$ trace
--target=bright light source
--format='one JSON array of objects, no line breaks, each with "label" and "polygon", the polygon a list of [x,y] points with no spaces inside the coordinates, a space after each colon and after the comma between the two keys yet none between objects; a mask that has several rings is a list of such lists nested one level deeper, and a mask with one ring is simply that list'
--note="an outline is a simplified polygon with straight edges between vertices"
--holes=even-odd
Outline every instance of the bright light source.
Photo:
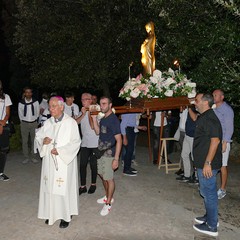
[{"label": "bright light source", "polygon": [[179,64],[178,60],[175,60],[173,64],[175,65],[179,65]]}]

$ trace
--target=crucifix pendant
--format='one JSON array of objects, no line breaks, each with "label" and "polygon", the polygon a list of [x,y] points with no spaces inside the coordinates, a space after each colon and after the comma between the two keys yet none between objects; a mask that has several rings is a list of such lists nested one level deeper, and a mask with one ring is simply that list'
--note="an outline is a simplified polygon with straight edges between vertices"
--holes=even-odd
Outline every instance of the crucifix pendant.
[{"label": "crucifix pendant", "polygon": [[[56,155],[51,154],[51,155],[53,159],[56,171],[58,171],[58,164],[57,160]],[[56,148],[57,143],[56,143],[55,139],[54,142],[51,144],[53,144],[53,148]]]},{"label": "crucifix pendant", "polygon": [[56,144],[55,138],[53,144],[52,142],[53,148],[56,148],[57,142]]},{"label": "crucifix pendant", "polygon": [[47,180],[48,180],[47,176],[44,176],[45,186],[47,184]]}]

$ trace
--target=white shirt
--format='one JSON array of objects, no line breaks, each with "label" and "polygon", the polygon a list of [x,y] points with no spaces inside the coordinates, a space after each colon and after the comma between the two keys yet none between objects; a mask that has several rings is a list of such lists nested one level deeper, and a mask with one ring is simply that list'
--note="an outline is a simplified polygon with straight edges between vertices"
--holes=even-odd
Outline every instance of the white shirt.
[{"label": "white shirt", "polygon": [[71,118],[72,116],[72,112],[74,115],[74,117],[78,117],[79,115],[79,109],[78,105],[74,103],[70,106],[65,103],[64,104],[64,113],[68,114]]},{"label": "white shirt", "polygon": [[40,120],[41,125],[43,125],[45,121],[49,118],[48,116],[50,115],[51,116],[49,109],[50,108],[46,108],[43,113]]},{"label": "white shirt", "polygon": [[47,107],[48,109],[48,100],[43,98],[39,106],[40,109],[44,109],[44,111]]},{"label": "white shirt", "polygon": [[[161,116],[162,112],[161,111],[157,111],[159,112],[156,112],[156,117],[154,122],[154,126],[159,127],[161,127]],[[164,121],[163,126],[166,126],[167,124],[167,119],[168,118],[164,117]]]},{"label": "white shirt", "polygon": [[[27,105],[27,112],[25,117],[24,115],[24,111],[25,105],[21,102],[19,102],[18,107],[18,113],[20,121],[32,122],[37,120],[39,116],[40,111],[39,106],[39,102],[37,101],[36,100],[33,104],[34,110],[34,114],[32,114],[32,108],[31,104]],[[29,101],[26,100],[26,98],[25,97],[25,102],[27,103],[31,103],[32,101],[32,99]]]},{"label": "white shirt", "polygon": [[6,114],[6,108],[7,106],[11,106],[12,104],[12,102],[9,95],[7,94],[5,94],[5,99],[0,99],[0,120],[3,120],[5,118]]},{"label": "white shirt", "polygon": [[184,109],[182,113],[180,113],[180,117],[179,124],[180,131],[185,132],[185,129],[186,121],[188,113],[188,109],[186,109],[188,108]]},{"label": "white shirt", "polygon": [[[43,98],[41,104],[40,102],[39,108],[40,110],[43,109],[43,113],[47,108],[48,110],[48,100]],[[42,122],[43,114],[44,113],[40,114],[39,119],[39,123],[41,123]]]},{"label": "white shirt", "polygon": [[80,123],[82,135],[82,140],[81,147],[94,148],[98,147],[98,143],[99,137],[95,132],[90,126],[89,121],[88,113],[87,111],[85,115],[82,119]]}]

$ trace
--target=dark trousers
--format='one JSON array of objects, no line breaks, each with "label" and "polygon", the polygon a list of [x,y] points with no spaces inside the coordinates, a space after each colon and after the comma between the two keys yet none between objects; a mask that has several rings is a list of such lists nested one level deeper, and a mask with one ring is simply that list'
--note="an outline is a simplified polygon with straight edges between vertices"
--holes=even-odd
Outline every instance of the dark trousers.
[{"label": "dark trousers", "polygon": [[93,154],[93,150],[97,148],[93,148],[81,147],[80,156],[80,172],[81,186],[85,186],[86,185],[87,167],[88,161],[90,162],[91,174],[91,183],[94,184],[96,183],[97,173],[97,160],[95,156]]},{"label": "dark trousers", "polygon": [[0,173],[4,173],[4,170],[6,162],[7,157],[7,153],[5,152],[0,151]]},{"label": "dark trousers", "polygon": [[126,152],[124,158],[124,171],[128,171],[129,170],[131,166],[131,162],[133,155],[135,146],[135,142],[136,134],[134,131],[134,127],[127,127],[126,130],[126,134],[128,142],[127,146],[124,146],[126,150]]},{"label": "dark trousers", "polygon": [[8,127],[4,127],[3,133],[0,136],[0,173],[4,173],[4,170],[6,162],[7,157],[7,153],[9,149],[9,141],[10,129]]}]

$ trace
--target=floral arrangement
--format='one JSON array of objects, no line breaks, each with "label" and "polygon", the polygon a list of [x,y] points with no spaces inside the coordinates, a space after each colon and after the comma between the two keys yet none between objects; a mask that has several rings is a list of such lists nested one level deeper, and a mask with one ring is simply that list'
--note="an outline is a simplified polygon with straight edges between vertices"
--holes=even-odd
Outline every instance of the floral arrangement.
[{"label": "floral arrangement", "polygon": [[190,98],[195,97],[196,93],[196,83],[190,81],[185,75],[180,73],[176,70],[176,74],[170,67],[167,72],[162,72],[159,70],[154,71],[152,76],[143,77],[142,74],[139,75],[135,78],[131,78],[125,83],[123,87],[120,91],[119,96],[120,97],[128,101],[132,98],[163,98],[168,97],[187,96]]}]

